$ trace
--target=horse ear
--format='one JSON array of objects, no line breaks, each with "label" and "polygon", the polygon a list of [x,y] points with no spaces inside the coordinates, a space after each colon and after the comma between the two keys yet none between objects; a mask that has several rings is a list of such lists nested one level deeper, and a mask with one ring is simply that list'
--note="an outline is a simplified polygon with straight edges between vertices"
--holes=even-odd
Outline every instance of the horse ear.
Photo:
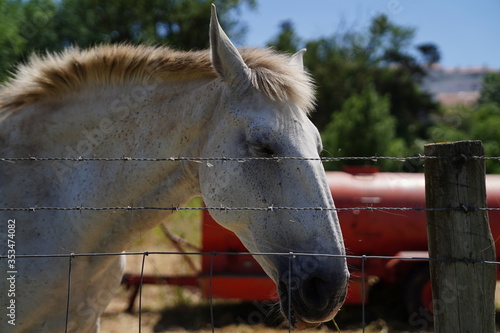
[{"label": "horse ear", "polygon": [[242,80],[249,80],[250,70],[244,61],[239,52],[222,29],[217,18],[216,8],[214,4],[212,4],[212,8],[210,28],[210,39],[211,59],[212,65],[215,70],[230,87],[235,87]]},{"label": "horse ear", "polygon": [[303,62],[303,57],[306,51],[306,49],[304,48],[300,50],[293,55],[292,56],[290,60],[290,64],[295,66],[301,69],[302,70],[304,69]]}]

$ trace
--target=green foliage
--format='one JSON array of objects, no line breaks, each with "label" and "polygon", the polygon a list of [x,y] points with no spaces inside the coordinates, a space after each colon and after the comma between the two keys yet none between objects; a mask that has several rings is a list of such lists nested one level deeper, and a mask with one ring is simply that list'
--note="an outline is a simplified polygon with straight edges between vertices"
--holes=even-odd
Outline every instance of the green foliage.
[{"label": "green foliage", "polygon": [[212,1],[216,3],[221,24],[234,40],[244,35],[245,27],[239,23],[233,12],[237,12],[238,7],[244,4],[254,9],[257,0],[155,0],[139,1],[125,0],[121,1],[85,0],[0,0],[0,81],[6,77],[15,64],[26,59],[33,52],[57,51],[72,45],[87,47],[102,43],[142,43],[171,45],[179,49],[203,49],[208,47],[208,29],[210,18],[210,8]]},{"label": "green foliage", "polygon": [[54,17],[56,13],[56,3],[52,0],[15,1],[11,0],[0,0],[0,81],[6,78],[8,72],[12,70],[14,65],[20,61],[25,60],[27,56],[33,52],[38,52],[48,49],[57,49],[58,45],[57,29],[55,23]]},{"label": "green foliage", "polygon": [[[322,137],[325,151],[330,155],[337,157],[354,156],[377,156],[388,154],[399,156],[405,151],[405,145],[403,140],[396,138],[396,119],[390,115],[390,102],[387,96],[383,97],[379,96],[373,87],[369,87],[358,94],[355,94],[348,98],[344,103],[341,110],[332,114],[332,118],[322,133]],[[379,163],[386,171],[393,170],[398,167],[390,162],[384,160]],[[347,161],[343,164],[360,164],[356,161]],[[332,169],[337,167],[333,164],[327,164],[326,167]]]},{"label": "green foliage", "polygon": [[[481,140],[485,149],[485,156],[500,156],[500,104],[494,103],[482,104],[476,106],[457,106],[443,109],[441,114],[435,125],[429,128],[429,136],[431,142],[447,142],[465,140]],[[486,165],[488,173],[500,173],[500,165],[495,161],[487,161]]]},{"label": "green foliage", "polygon": [[[87,46],[103,42],[118,43],[128,42],[135,43],[154,43],[169,44],[181,49],[203,49],[208,47],[208,27],[210,20],[210,7],[213,1],[205,0],[186,0],[180,1],[170,0],[151,0],[138,2],[133,0],[125,0],[112,2],[103,0],[62,0],[56,19],[60,34],[60,40],[67,44],[77,44],[81,46]],[[221,20],[226,29],[232,32],[238,23],[225,14],[245,2],[254,7],[255,0],[233,0],[216,2]]]},{"label": "green foliage", "polygon": [[268,44],[268,46],[271,46],[281,51],[290,53],[292,54],[298,51],[301,40],[297,35],[294,28],[293,22],[289,21],[283,21],[280,26],[280,33],[272,40]]},{"label": "green foliage", "polygon": [[397,64],[406,66],[410,69],[420,71],[420,69],[409,67],[416,63],[415,59],[406,53],[414,36],[414,29],[412,28],[398,26],[389,21],[388,17],[385,15],[379,15],[373,19],[367,35],[368,43],[366,50],[369,58],[375,63],[384,62],[388,64],[396,63]]},{"label": "green foliage", "polygon": [[[486,156],[500,156],[500,73],[488,73],[483,78],[483,89],[477,105],[469,106],[459,105],[442,109],[434,125],[429,128],[428,133],[431,142],[438,142],[468,140],[481,140],[484,147]],[[491,173],[500,173],[500,166],[497,161],[486,161],[486,172]]]},{"label": "green foliage", "polygon": [[495,103],[500,105],[500,72],[490,73],[486,74],[483,78],[483,86],[479,102],[481,104]]},{"label": "green foliage", "polygon": [[429,43],[426,43],[422,44],[417,47],[420,52],[421,52],[424,62],[427,66],[431,66],[431,65],[439,62],[441,57],[438,49],[436,45]]},{"label": "green foliage", "polygon": [[21,22],[23,21],[24,13],[21,7],[21,1],[16,1],[0,0],[0,81],[6,76],[6,72],[10,67],[21,55],[26,45],[26,40],[21,35]]}]

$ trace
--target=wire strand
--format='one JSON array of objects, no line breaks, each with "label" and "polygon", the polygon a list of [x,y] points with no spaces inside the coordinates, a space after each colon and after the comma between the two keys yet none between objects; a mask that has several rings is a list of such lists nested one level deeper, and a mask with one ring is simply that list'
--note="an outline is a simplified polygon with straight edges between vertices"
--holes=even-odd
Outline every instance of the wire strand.
[{"label": "wire strand", "polygon": [[457,158],[462,159],[485,160],[491,160],[500,161],[500,156],[487,157],[483,156],[469,156],[461,155],[439,156],[432,156],[418,155],[416,156],[397,157],[391,156],[358,156],[336,157],[306,157],[282,156],[260,157],[226,157],[222,156],[218,157],[171,157],[163,158],[141,157],[130,157],[126,156],[118,157],[85,157],[81,156],[77,157],[39,157],[35,156],[21,157],[0,157],[0,162],[16,162],[37,161],[41,162],[46,161],[59,161],[82,162],[114,162],[119,161],[126,162],[130,161],[141,162],[177,162],[181,161],[196,162],[224,161],[233,162],[260,161],[278,161],[287,160],[331,162],[361,160],[376,162],[380,160],[390,160],[404,162],[411,160],[420,160],[424,161],[428,159],[450,159]]},{"label": "wire strand", "polygon": [[229,207],[223,206],[201,207],[164,207],[142,206],[120,206],[98,207],[75,206],[69,207],[48,207],[44,206],[14,207],[0,207],[0,211],[22,211],[26,212],[49,211],[102,211],[125,210],[131,211],[144,210],[177,211],[191,210],[214,211],[260,211],[277,212],[281,210],[290,211],[335,211],[339,212],[344,211],[414,211],[418,212],[456,210],[468,212],[479,211],[500,211],[500,207],[478,207],[463,205],[452,207],[434,207],[430,208],[420,207],[375,207],[371,206],[365,207],[304,207],[276,206],[272,205],[268,207]]}]

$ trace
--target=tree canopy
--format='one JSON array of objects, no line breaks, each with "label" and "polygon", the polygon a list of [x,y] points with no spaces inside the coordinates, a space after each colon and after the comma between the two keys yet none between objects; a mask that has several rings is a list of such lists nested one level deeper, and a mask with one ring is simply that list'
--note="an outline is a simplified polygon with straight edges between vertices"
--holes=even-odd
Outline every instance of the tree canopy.
[{"label": "tree canopy", "polygon": [[484,104],[493,103],[500,105],[500,73],[498,72],[487,73],[483,78],[483,81],[481,93],[479,101],[479,104],[484,105]]},{"label": "tree canopy", "polygon": [[[393,156],[402,156],[404,153],[404,141],[396,136],[396,129],[397,121],[395,117],[390,114],[390,102],[388,96],[380,96],[376,91],[373,86],[369,86],[360,93],[350,96],[343,104],[341,109],[336,112],[332,113],[332,118],[322,133],[323,144],[326,149],[338,149],[335,151],[326,151],[331,156],[341,157],[354,156],[375,156],[381,152]],[[381,166],[386,168],[391,167],[391,162],[383,161]],[[325,164],[326,169],[336,169],[335,165],[331,164]],[[347,161],[342,164],[359,164],[359,161]],[[366,164],[366,160],[362,163]]]},{"label": "tree canopy", "polygon": [[[463,105],[457,105],[449,107],[442,107],[435,120],[434,124],[428,128],[429,141],[436,142],[466,140],[481,140],[484,146],[486,156],[500,156],[500,73],[488,73],[483,78],[483,87],[480,98],[476,104],[471,106]],[[487,172],[492,173],[500,173],[500,166],[498,161],[486,161]]]},{"label": "tree canopy", "polygon": [[[117,1],[91,0],[0,0],[0,80],[5,77],[13,65],[23,60],[33,52],[58,51],[69,46],[86,47],[102,43],[143,43],[165,45],[171,45],[178,49],[203,49],[209,47],[208,30],[212,0],[149,0],[140,2],[129,0]],[[221,24],[234,40],[244,36],[245,26],[237,21],[238,8],[244,5],[254,8],[257,0],[226,0],[216,2]]]}]

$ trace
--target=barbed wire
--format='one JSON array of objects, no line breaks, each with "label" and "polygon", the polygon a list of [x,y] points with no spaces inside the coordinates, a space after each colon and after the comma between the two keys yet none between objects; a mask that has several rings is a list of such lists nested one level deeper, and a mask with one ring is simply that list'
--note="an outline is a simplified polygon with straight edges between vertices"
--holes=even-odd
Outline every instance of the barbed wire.
[{"label": "barbed wire", "polygon": [[[401,157],[379,156],[319,157],[293,157],[289,156],[277,157],[180,157],[157,158],[137,157],[129,157],[125,156],[112,158],[96,157],[38,157],[34,156],[22,157],[4,157],[0,158],[0,162],[8,162],[13,163],[18,162],[35,161],[39,162],[48,161],[97,162],[134,161],[139,162],[174,162],[182,161],[197,162],[228,161],[244,162],[249,161],[261,161],[266,160],[275,161],[288,160],[334,162],[338,161],[359,160],[375,161],[382,160],[391,160],[403,162],[410,160],[443,159],[450,158],[455,158],[481,160],[500,160],[499,156],[494,157],[476,156],[468,156],[463,155],[437,156],[428,156],[422,155]],[[456,207],[430,208],[418,207],[352,207],[346,208],[324,207],[287,207],[279,206],[257,207],[227,207],[223,206],[215,207],[159,207],[137,206],[88,207],[81,205],[70,207],[46,207],[42,206],[16,207],[0,207],[0,211],[27,211],[31,212],[40,211],[96,211],[129,210],[133,211],[142,210],[155,210],[172,211],[195,210],[230,211],[277,211],[281,210],[294,211],[308,211],[312,210],[339,211],[418,211],[443,210],[463,210],[468,212],[477,210],[490,211],[495,211],[500,210],[500,208],[474,207],[463,205]]]},{"label": "barbed wire", "polygon": [[416,156],[397,157],[385,156],[360,156],[338,157],[304,157],[282,156],[260,157],[226,157],[222,156],[218,157],[176,157],[160,158],[138,157],[130,157],[126,156],[118,157],[40,157],[33,156],[23,157],[0,157],[0,162],[8,162],[12,163],[16,162],[37,161],[59,161],[82,162],[89,162],[93,161],[100,162],[130,161],[141,162],[177,162],[181,161],[198,162],[225,161],[245,162],[248,161],[261,161],[265,160],[272,161],[292,160],[305,161],[337,162],[342,161],[364,160],[368,161],[389,160],[404,162],[412,160],[443,159],[452,159],[454,158],[480,160],[493,160],[500,161],[500,156],[495,156],[491,157],[481,156],[452,155],[446,156],[431,156],[420,155]]},{"label": "barbed wire", "polygon": [[344,211],[415,211],[419,212],[455,210],[468,212],[479,211],[500,211],[500,207],[476,207],[463,204],[455,207],[435,207],[431,208],[419,207],[351,207],[344,208],[328,207],[300,207],[280,206],[258,207],[227,207],[223,206],[207,207],[163,207],[141,206],[121,206],[99,207],[74,206],[72,207],[46,207],[42,206],[16,207],[0,207],[0,211],[8,212],[9,211],[23,211],[27,212],[46,211],[101,211],[124,210],[132,211],[147,210],[179,211],[192,210],[225,211],[229,212],[234,211],[260,211],[277,212],[281,210],[290,211],[335,211],[339,212]]}]

